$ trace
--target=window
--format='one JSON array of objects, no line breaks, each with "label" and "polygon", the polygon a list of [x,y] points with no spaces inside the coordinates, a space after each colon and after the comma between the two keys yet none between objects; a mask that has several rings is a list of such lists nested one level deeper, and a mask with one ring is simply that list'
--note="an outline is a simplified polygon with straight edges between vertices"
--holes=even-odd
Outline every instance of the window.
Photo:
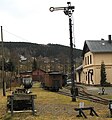
[{"label": "window", "polygon": [[89,56],[87,57],[88,59],[88,65],[89,63]]},{"label": "window", "polygon": [[92,64],[92,55],[85,57],[85,65],[86,65]]},{"label": "window", "polygon": [[86,56],[85,58],[85,65],[87,65]]},{"label": "window", "polygon": [[92,64],[92,55],[90,55],[90,64]]},{"label": "window", "polygon": [[87,80],[87,71],[86,73],[86,82]]}]

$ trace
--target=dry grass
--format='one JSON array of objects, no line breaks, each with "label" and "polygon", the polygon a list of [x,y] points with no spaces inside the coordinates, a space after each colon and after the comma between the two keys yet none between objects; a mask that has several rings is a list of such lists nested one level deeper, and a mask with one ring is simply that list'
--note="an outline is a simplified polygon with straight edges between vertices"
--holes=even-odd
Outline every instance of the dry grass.
[{"label": "dry grass", "polygon": [[[77,99],[77,102],[72,102],[70,97],[69,97],[52,92],[43,90],[39,86],[39,84],[35,84],[33,88],[32,87],[32,92],[37,95],[37,99],[35,99],[35,106],[37,110],[35,117],[34,115],[33,117],[32,113],[14,113],[14,114],[12,117],[11,114],[6,112],[6,101],[7,97],[3,97],[2,94],[2,90],[0,90],[0,119],[5,120],[75,120],[82,120],[85,118],[77,118],[76,115],[78,114],[75,110],[74,112],[74,108],[79,106],[79,103],[83,101],[85,104],[85,106],[94,106],[94,107],[96,111],[99,115],[99,117],[94,117],[96,116],[91,117],[89,114],[89,111],[87,111],[85,112],[88,117],[88,120],[92,119],[95,120],[111,120],[112,118],[109,118],[109,113],[108,106],[103,105],[90,102],[82,100]],[[8,95],[11,92],[7,92]]]}]

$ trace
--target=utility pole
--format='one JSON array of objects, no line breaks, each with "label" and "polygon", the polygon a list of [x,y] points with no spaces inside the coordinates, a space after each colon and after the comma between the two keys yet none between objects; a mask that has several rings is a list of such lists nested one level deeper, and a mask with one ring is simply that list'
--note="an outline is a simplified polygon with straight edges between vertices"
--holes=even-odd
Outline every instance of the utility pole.
[{"label": "utility pole", "polygon": [[1,28],[1,38],[2,50],[2,77],[3,89],[3,96],[6,96],[6,83],[4,77],[4,51],[3,40],[3,36],[2,25]]},{"label": "utility pole", "polygon": [[76,88],[74,78],[74,74],[75,76],[74,70],[75,68],[74,67],[73,52],[73,45],[72,38],[73,40],[72,31],[72,14],[74,11],[75,7],[73,6],[71,6],[71,2],[67,2],[68,6],[66,7],[50,7],[50,9],[49,9],[51,12],[60,10],[64,10],[63,11],[65,14],[66,15],[69,17],[69,27],[70,41],[70,53],[71,67],[71,77],[72,85],[71,89],[72,97],[72,101],[76,101]]}]

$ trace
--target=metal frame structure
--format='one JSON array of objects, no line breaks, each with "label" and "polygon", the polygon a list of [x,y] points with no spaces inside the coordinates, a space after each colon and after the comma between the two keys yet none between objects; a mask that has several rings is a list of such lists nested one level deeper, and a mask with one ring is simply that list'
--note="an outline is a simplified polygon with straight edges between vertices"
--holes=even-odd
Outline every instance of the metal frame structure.
[{"label": "metal frame structure", "polygon": [[50,7],[50,9],[49,9],[51,12],[61,10],[65,13],[65,16],[66,14],[69,18],[69,27],[70,41],[70,53],[71,57],[70,55],[71,61],[71,77],[72,85],[71,89],[72,97],[72,101],[76,101],[76,89],[74,77],[75,73],[74,75],[75,71],[73,70],[75,70],[74,66],[73,53],[73,44],[72,39],[73,41],[72,30],[72,15],[74,11],[75,7],[73,6],[71,6],[71,2],[67,2],[68,6],[66,7]]}]

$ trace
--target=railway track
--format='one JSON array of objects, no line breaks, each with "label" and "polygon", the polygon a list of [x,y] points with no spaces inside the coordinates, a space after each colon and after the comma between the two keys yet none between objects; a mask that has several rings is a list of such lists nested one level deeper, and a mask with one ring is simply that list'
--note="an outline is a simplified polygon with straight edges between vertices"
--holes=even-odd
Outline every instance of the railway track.
[{"label": "railway track", "polygon": [[79,91],[79,95],[76,97],[78,98],[91,101],[92,102],[99,103],[104,105],[108,105],[109,104],[109,100],[105,98],[100,97],[95,95],[89,94],[87,92],[83,91]]},{"label": "railway track", "polygon": [[[79,89],[77,98],[90,101],[92,102],[99,103],[104,105],[108,105],[109,104],[109,100],[105,98],[99,97],[100,96],[90,94],[86,92],[85,91],[83,88],[84,87],[77,87],[79,88],[78,91]],[[70,88],[63,88],[62,90],[57,93],[60,94],[72,97],[71,93],[70,92]]]}]

